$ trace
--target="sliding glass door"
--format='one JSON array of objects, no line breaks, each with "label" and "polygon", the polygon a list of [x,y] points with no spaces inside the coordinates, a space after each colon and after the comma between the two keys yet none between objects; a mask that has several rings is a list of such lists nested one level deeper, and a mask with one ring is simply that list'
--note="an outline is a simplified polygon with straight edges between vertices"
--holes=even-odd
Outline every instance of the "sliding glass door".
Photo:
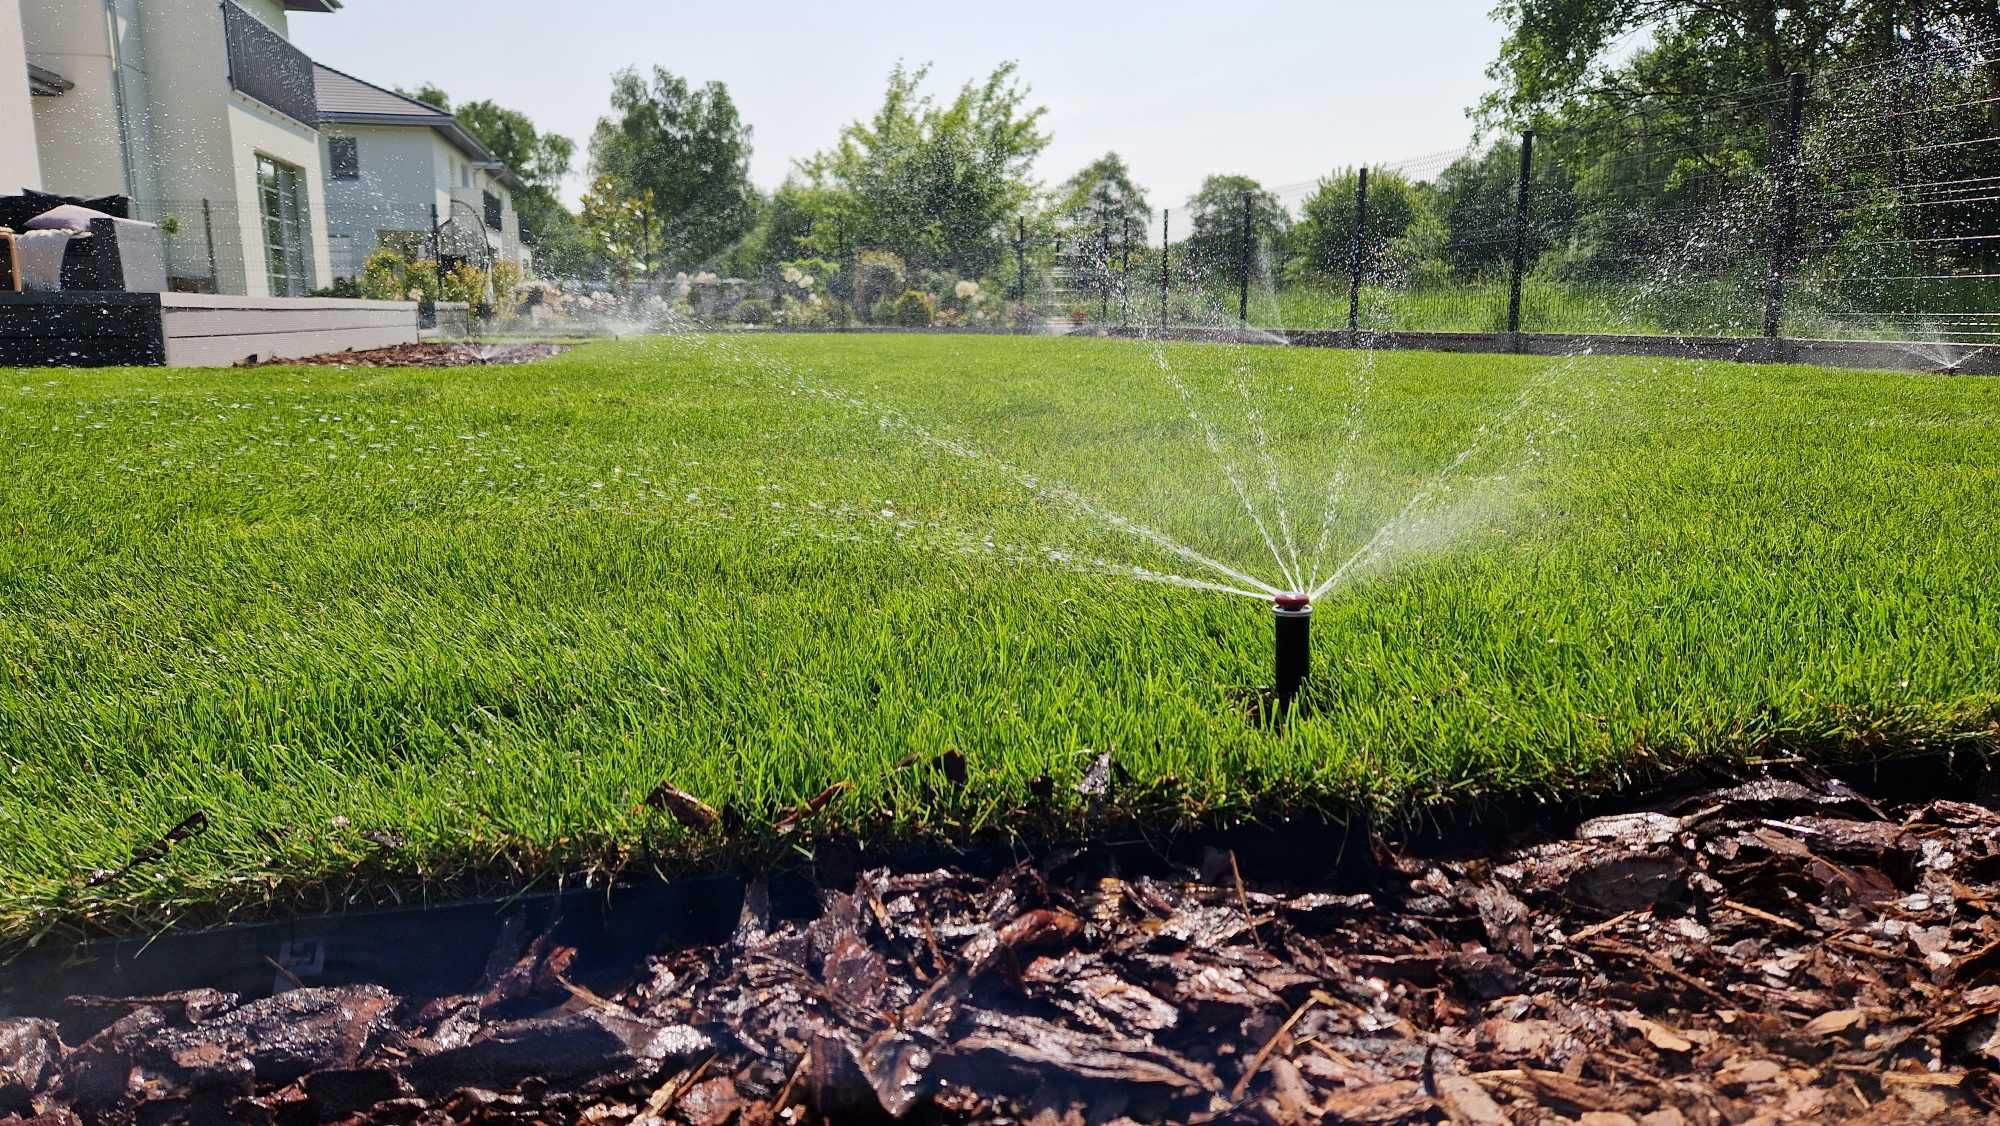
[{"label": "sliding glass door", "polygon": [[303,175],[297,167],[260,155],[257,159],[258,198],[264,233],[267,274],[270,294],[274,296],[303,296],[311,289],[310,226]]}]

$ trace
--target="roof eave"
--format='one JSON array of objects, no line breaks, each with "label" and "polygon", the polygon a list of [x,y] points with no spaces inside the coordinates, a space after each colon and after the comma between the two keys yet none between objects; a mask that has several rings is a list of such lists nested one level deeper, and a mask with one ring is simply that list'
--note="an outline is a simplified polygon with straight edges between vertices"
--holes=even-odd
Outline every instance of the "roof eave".
[{"label": "roof eave", "polygon": [[343,6],[343,0],[284,0],[284,7],[289,11],[325,13],[331,13],[339,11]]}]

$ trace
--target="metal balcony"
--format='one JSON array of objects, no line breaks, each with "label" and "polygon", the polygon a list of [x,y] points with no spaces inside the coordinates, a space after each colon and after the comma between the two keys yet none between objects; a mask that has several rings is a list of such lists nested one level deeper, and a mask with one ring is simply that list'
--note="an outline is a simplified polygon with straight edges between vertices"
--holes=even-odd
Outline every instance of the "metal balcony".
[{"label": "metal balcony", "polygon": [[225,1],[221,4],[231,84],[238,91],[303,124],[316,128],[320,124],[311,58],[265,24],[235,4]]}]

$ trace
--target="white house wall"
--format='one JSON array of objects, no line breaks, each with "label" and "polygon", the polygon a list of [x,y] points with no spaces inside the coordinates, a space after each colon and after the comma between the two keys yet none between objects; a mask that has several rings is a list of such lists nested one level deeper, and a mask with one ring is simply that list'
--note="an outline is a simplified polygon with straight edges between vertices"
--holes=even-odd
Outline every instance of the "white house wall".
[{"label": "white house wall", "polygon": [[331,286],[325,184],[318,132],[233,92],[226,112],[234,152],[240,155],[235,170],[234,196],[242,204],[236,209],[241,243],[252,250],[244,256],[246,292],[253,295],[271,295],[263,251],[264,243],[261,215],[257,206],[256,157],[261,154],[301,169],[301,186],[307,196],[312,289]]},{"label": "white house wall", "polygon": [[[350,263],[333,263],[337,275],[345,264],[349,276],[356,276],[367,256],[377,248],[379,231],[414,231],[429,239],[431,222],[430,205],[437,199],[434,188],[436,133],[427,127],[352,125],[329,123],[322,128],[323,138],[348,137],[356,139],[359,170],[358,180],[326,180],[328,228],[331,238],[350,237]],[[330,163],[322,143],[322,160]]]},{"label": "white house wall", "polygon": [[[434,207],[437,221],[454,220],[457,227],[491,233],[500,259],[521,262],[518,215],[513,210],[511,195],[491,174],[472,168],[466,156],[430,126],[327,123],[322,130],[321,160],[330,169],[330,155],[324,142],[335,137],[351,137],[357,142],[358,180],[326,180],[329,240],[348,249],[345,261],[334,263],[335,276],[357,276],[368,255],[377,248],[382,231],[414,232],[429,240]],[[494,233],[484,226],[483,192],[494,191],[502,200],[503,230]],[[473,187],[461,187],[469,173]]]},{"label": "white house wall", "polygon": [[58,73],[75,85],[60,97],[32,98],[34,129],[44,184],[50,191],[78,195],[125,194],[129,192],[119,140],[119,121],[112,79],[110,27],[103,0],[19,0],[28,61]]},{"label": "white house wall", "polygon": [[220,17],[206,6],[191,12],[181,0],[142,0],[152,98],[151,123],[160,171],[158,192],[140,204],[141,217],[157,221],[173,218],[177,232],[166,240],[170,277],[214,280],[220,292],[243,292],[244,248],[237,215],[243,204],[236,195],[236,167],[241,157],[232,151],[225,109],[230,95]]},{"label": "white house wall", "polygon": [[0,0],[0,121],[9,124],[0,130],[0,194],[12,194],[22,188],[39,189],[43,187],[34,116],[26,73],[27,55],[19,0]]}]

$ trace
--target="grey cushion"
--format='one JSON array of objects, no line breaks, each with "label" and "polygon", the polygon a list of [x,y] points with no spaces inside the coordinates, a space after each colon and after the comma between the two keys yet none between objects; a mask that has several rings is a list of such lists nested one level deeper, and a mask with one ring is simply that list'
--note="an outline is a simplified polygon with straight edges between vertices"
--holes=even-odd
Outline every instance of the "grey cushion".
[{"label": "grey cushion", "polygon": [[140,292],[161,292],[167,287],[164,241],[157,224],[107,217],[92,219],[88,237],[67,248],[62,273],[62,289],[69,290]]},{"label": "grey cushion", "polygon": [[80,233],[89,232],[91,220],[112,217],[103,212],[74,204],[61,204],[35,217],[24,224],[27,231],[64,230]]}]

